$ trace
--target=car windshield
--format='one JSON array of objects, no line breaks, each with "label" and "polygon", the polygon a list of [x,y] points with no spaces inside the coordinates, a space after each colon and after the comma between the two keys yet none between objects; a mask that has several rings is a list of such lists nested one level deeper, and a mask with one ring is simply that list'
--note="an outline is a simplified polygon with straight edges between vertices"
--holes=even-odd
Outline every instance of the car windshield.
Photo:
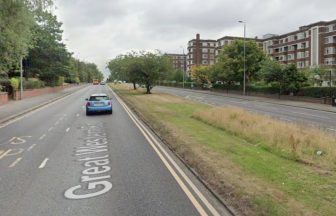
[{"label": "car windshield", "polygon": [[103,101],[108,100],[110,99],[106,96],[91,96],[89,100],[92,101]]}]

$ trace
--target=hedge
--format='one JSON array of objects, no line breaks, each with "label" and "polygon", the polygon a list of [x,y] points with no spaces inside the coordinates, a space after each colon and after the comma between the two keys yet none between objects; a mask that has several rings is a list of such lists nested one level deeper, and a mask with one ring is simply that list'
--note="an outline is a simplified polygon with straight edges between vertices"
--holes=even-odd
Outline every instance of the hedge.
[{"label": "hedge", "polygon": [[299,91],[297,95],[302,96],[312,97],[319,98],[323,97],[336,96],[336,87],[304,87]]},{"label": "hedge", "polygon": [[[302,96],[318,98],[328,97],[332,96],[336,96],[336,87],[302,87],[297,93],[298,96]],[[269,94],[277,94],[279,93],[279,89],[278,87],[270,86],[246,86],[246,91],[249,92],[255,92]],[[232,85],[228,86],[223,84],[213,84],[212,88],[215,89],[221,90],[238,91],[243,91],[243,86],[239,85]],[[157,84],[162,85],[176,87],[181,87],[183,86],[182,82],[167,81],[163,81]],[[190,82],[185,82],[185,88],[191,88],[192,85],[193,87],[194,88],[201,88],[203,87],[202,86],[196,83]]]}]

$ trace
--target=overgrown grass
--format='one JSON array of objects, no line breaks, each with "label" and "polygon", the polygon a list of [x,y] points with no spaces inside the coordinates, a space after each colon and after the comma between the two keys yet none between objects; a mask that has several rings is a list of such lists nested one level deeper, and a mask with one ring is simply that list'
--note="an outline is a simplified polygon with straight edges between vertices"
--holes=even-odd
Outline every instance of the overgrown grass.
[{"label": "overgrown grass", "polygon": [[318,129],[284,122],[276,120],[270,117],[249,112],[247,112],[242,109],[235,107],[219,107],[208,110],[204,110],[196,113],[192,116],[206,123],[222,129],[234,135],[242,138],[252,143],[283,157],[309,164],[327,167],[334,170],[336,162],[336,142],[335,137]]},{"label": "overgrown grass", "polygon": [[[317,147],[312,144],[307,146],[313,148],[304,152],[305,144],[297,144],[301,146],[293,158],[291,147],[285,148],[279,140],[275,146],[276,151],[270,149],[275,145],[270,143],[272,137],[265,139],[247,136],[249,133],[242,134],[225,128],[226,124],[219,124],[221,118],[211,113],[220,111],[203,104],[193,102],[174,96],[163,94],[144,95],[142,91],[133,91],[119,85],[114,87],[118,94],[146,121],[167,141],[171,148],[201,175],[210,185],[214,189],[243,215],[333,215],[336,211],[336,184],[335,171],[327,160],[332,159],[328,147],[317,146],[327,153],[319,158],[315,158],[309,154]],[[238,129],[248,130],[247,128],[243,129],[239,124],[250,125],[257,128],[260,122],[258,118],[248,123],[239,123],[239,115],[250,115],[242,111],[238,116],[228,118],[232,122],[238,121]],[[293,131],[292,125],[284,124],[284,130],[274,128],[277,133],[288,134]],[[319,167],[299,162],[294,158],[303,158],[319,165]],[[265,134],[267,128],[273,128],[266,123],[262,129]],[[212,118],[210,122],[207,112]],[[282,121],[274,123],[282,125]],[[300,139],[294,133],[293,137]],[[219,123],[214,123],[213,118]],[[283,148],[286,153],[282,154]],[[332,165],[334,160],[330,160]]]}]

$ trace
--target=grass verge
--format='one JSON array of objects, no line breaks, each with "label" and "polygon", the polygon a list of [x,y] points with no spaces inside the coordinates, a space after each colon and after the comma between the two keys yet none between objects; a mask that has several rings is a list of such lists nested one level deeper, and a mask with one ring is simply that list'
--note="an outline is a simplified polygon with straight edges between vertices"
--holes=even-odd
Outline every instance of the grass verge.
[{"label": "grass verge", "polygon": [[[293,154],[291,145],[287,146],[283,141],[273,142],[281,139],[277,138],[272,141],[271,137],[263,138],[267,129],[256,129],[261,121],[248,118],[252,123],[240,122],[238,117],[247,113],[240,111],[234,119],[228,114],[229,120],[216,116],[223,111],[206,105],[189,101],[182,98],[164,94],[145,95],[140,91],[133,91],[126,86],[118,85],[112,85],[113,89],[146,121],[161,135],[175,152],[180,156],[222,197],[232,206],[243,215],[333,215],[336,211],[336,182],[334,164],[334,159],[328,146],[315,146],[315,142],[308,145],[304,141],[297,142],[296,154]],[[302,131],[298,129],[298,135],[290,125],[283,130],[269,129],[280,133],[288,134],[293,133],[287,141],[291,143],[293,139],[307,140],[299,136]],[[254,133],[239,133],[244,130],[239,124],[250,125],[257,131],[262,130],[263,136],[259,137]],[[314,155],[316,147],[327,153],[316,159]],[[239,123],[236,129],[227,127],[226,121],[233,123]],[[260,128],[272,128],[267,124]],[[309,163],[302,163],[302,161],[309,161]]]}]

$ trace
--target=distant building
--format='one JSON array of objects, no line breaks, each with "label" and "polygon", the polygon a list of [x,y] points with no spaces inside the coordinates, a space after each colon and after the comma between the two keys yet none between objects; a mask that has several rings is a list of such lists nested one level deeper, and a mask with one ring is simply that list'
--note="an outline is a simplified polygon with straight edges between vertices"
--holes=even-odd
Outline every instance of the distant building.
[{"label": "distant building", "polygon": [[190,76],[189,72],[190,72],[192,66],[195,65],[213,65],[215,62],[215,60],[216,40],[204,39],[200,39],[200,35],[198,34],[197,34],[195,39],[189,41],[187,51],[188,51],[187,56],[187,72],[188,76]]},{"label": "distant building", "polygon": [[[216,40],[210,39],[200,39],[200,34],[196,34],[196,39],[193,39],[188,42],[187,65],[187,70],[188,76],[192,66],[197,66],[202,65],[209,66],[213,65],[216,61],[216,58],[224,46],[231,44],[235,40],[244,40],[244,38],[242,37],[238,37],[226,36]],[[262,47],[262,43],[258,39],[254,38],[246,38],[246,40],[249,40],[258,41]]]},{"label": "distant building", "polygon": [[322,66],[335,70],[336,62],[336,20],[327,22],[323,21],[299,27],[299,30],[281,35],[265,35],[263,39],[263,48],[265,52],[275,60],[283,64],[295,64],[299,68]]},{"label": "distant building", "polygon": [[[262,39],[254,38],[246,38],[247,41],[252,40],[256,42],[264,51],[268,55],[273,59],[283,64],[295,64],[299,68],[313,67],[322,66],[330,71],[334,79],[336,76],[336,20],[330,21],[322,21],[304,26],[300,26],[298,30],[280,35],[270,34],[265,34]],[[231,44],[236,40],[244,40],[244,37],[225,36],[216,40],[210,39],[200,39],[200,35],[196,34],[196,39],[193,39],[188,42],[187,65],[187,72],[188,76],[193,65],[212,65],[214,64],[219,53],[225,46]]]},{"label": "distant building", "polygon": [[175,70],[180,70],[184,72],[186,72],[187,65],[186,62],[186,56],[188,55],[182,54],[165,54],[168,55],[172,60],[172,64],[174,65],[172,65]]}]

